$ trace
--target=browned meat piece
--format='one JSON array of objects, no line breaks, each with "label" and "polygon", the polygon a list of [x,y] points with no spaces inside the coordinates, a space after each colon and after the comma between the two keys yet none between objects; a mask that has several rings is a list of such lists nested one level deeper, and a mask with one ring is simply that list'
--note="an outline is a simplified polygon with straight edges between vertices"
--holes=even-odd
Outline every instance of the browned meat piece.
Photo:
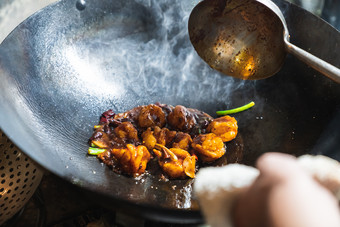
[{"label": "browned meat piece", "polygon": [[167,115],[172,111],[174,107],[171,105],[166,104],[162,104],[158,102],[157,102],[154,104],[162,108],[163,112]]},{"label": "browned meat piece", "polygon": [[236,136],[238,131],[238,127],[236,119],[233,117],[228,116],[225,116],[215,119],[208,125],[207,130],[209,132],[213,133],[222,138],[223,142],[227,142],[233,140]]},{"label": "browned meat piece", "polygon": [[107,134],[101,131],[96,131],[90,139],[90,144],[92,144],[97,147],[102,148],[108,148],[109,146],[109,138]]},{"label": "browned meat piece", "polygon": [[120,168],[127,174],[133,176],[137,176],[141,174],[145,171],[147,164],[150,159],[150,154],[148,150],[145,146],[141,145],[137,146],[137,147],[131,144],[127,144],[126,148],[115,148],[111,150],[111,152],[118,161],[119,163]]},{"label": "browned meat piece", "polygon": [[137,129],[131,124],[133,123],[127,122],[122,122],[124,123],[120,123],[114,130],[114,132],[117,137],[126,141],[139,141]]},{"label": "browned meat piece", "polygon": [[145,107],[144,105],[138,117],[138,123],[140,127],[145,128],[158,126],[159,127],[163,127],[166,123],[166,118],[165,114],[162,109],[162,108],[156,105],[152,104],[146,106]]},{"label": "browned meat piece", "polygon": [[167,128],[163,128],[155,127],[154,131],[154,135],[157,140],[157,143],[162,145],[169,146],[175,137],[176,135],[176,131],[171,131]]},{"label": "browned meat piece", "polygon": [[117,172],[119,172],[119,163],[118,161],[111,152],[107,149],[106,151],[97,155],[98,158],[104,162],[102,163],[104,163],[109,166],[114,167],[113,170]]},{"label": "browned meat piece", "polygon": [[187,176],[194,178],[195,176],[195,170],[196,160],[194,156],[192,156],[186,151],[182,149],[176,148],[171,148],[169,149],[162,145],[158,144],[156,144],[154,151],[155,155],[158,157],[158,161],[160,166],[165,173],[171,178],[184,178]]},{"label": "browned meat piece", "polygon": [[175,137],[172,146],[174,148],[179,148],[188,151],[190,147],[191,142],[192,144],[192,139],[190,135],[186,133],[180,132],[178,132]]},{"label": "browned meat piece", "polygon": [[143,144],[150,150],[152,150],[154,147],[156,143],[167,146],[171,144],[176,135],[176,132],[174,131],[170,131],[170,130],[166,128],[162,128],[162,129],[157,126],[154,129],[154,131],[150,128],[147,129],[142,135]]},{"label": "browned meat piece", "polygon": [[195,152],[198,156],[203,162],[211,162],[219,158],[224,155],[226,151],[225,146],[225,145],[220,137],[212,133],[208,133],[210,134],[202,134],[196,137],[191,145]]},{"label": "browned meat piece", "polygon": [[157,140],[154,135],[154,133],[151,128],[148,128],[147,130],[142,133],[142,140],[143,144],[148,148],[146,149],[152,150],[155,146],[157,142]]},{"label": "browned meat piece", "polygon": [[200,111],[196,109],[191,108],[187,108],[189,112],[193,115],[196,121],[196,123],[190,132],[191,136],[196,136],[199,134],[203,134],[207,133],[206,129],[208,125],[213,119],[210,115],[202,111]]},{"label": "browned meat piece", "polygon": [[186,107],[179,105],[177,105],[173,110],[167,117],[168,123],[174,129],[186,132],[190,132],[191,129],[195,126],[196,122],[196,121],[193,115]]},{"label": "browned meat piece", "polygon": [[128,119],[133,122],[137,122],[141,111],[144,106],[140,106],[136,107],[123,113],[119,113],[114,116],[114,119],[117,120]]}]

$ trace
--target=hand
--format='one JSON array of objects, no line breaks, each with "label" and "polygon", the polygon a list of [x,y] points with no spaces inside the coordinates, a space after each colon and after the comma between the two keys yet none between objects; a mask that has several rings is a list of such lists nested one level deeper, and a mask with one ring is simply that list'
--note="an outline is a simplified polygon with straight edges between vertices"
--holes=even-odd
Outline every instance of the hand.
[{"label": "hand", "polygon": [[337,200],[329,191],[317,182],[297,164],[296,158],[287,154],[275,153],[266,153],[259,158],[256,165],[260,172],[259,176],[252,185],[241,194],[234,207],[234,227],[330,227],[340,227],[340,212]]}]

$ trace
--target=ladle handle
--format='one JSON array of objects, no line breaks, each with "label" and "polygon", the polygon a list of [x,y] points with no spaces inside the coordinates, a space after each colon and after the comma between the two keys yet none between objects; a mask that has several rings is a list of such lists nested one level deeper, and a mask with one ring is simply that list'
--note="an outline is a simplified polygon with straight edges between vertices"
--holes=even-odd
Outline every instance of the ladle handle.
[{"label": "ladle handle", "polygon": [[290,43],[289,41],[285,40],[286,47],[287,51],[288,52],[294,55],[307,64],[324,75],[328,77],[338,83],[340,83],[340,69],[328,63],[296,46]]}]

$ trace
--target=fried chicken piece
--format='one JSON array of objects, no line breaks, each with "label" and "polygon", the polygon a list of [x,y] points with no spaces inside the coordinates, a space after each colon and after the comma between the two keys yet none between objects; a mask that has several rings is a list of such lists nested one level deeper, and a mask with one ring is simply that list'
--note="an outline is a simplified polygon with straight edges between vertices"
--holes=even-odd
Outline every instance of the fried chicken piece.
[{"label": "fried chicken piece", "polygon": [[137,130],[132,124],[133,123],[127,122],[121,122],[114,130],[114,132],[117,137],[126,141],[139,141],[138,135],[138,131]]},{"label": "fried chicken piece", "polygon": [[222,138],[223,142],[227,142],[233,140],[236,136],[238,131],[238,127],[236,119],[233,117],[228,116],[225,116],[215,119],[208,125],[207,130],[209,132],[213,133]]},{"label": "fried chicken piece", "polygon": [[169,146],[175,137],[176,135],[176,131],[171,131],[167,128],[163,128],[155,127],[154,131],[154,135],[157,140],[157,143],[162,145]]},{"label": "fried chicken piece", "polygon": [[210,134],[202,134],[193,139],[193,143],[191,145],[195,152],[203,162],[211,162],[221,157],[225,154],[226,150],[225,145],[222,139],[218,136],[213,133],[208,133]]},{"label": "fried chicken piece", "polygon": [[196,122],[196,120],[192,113],[185,107],[180,105],[177,105],[168,116],[167,119],[170,126],[175,129],[178,130],[185,132],[190,132],[191,129],[195,126]]},{"label": "fried chicken piece", "polygon": [[175,137],[173,142],[172,145],[173,148],[179,148],[188,151],[192,142],[192,138],[191,137],[188,133],[178,132]]},{"label": "fried chicken piece", "polygon": [[166,128],[161,128],[157,126],[153,129],[155,130],[153,132],[151,128],[148,128],[144,133],[143,131],[142,136],[143,144],[150,150],[152,150],[155,146],[156,143],[166,146],[170,145],[176,135],[176,132],[174,131],[170,131],[170,130]]},{"label": "fried chicken piece", "polygon": [[144,173],[145,170],[148,162],[149,162],[150,158],[150,154],[148,150],[145,146],[141,145],[137,146],[131,144],[127,144],[125,148],[114,148],[110,151],[118,161],[120,167],[123,171],[125,173],[134,177]]},{"label": "fried chicken piece", "polygon": [[162,108],[156,105],[152,104],[145,106],[143,106],[138,117],[138,123],[140,127],[145,128],[158,126],[159,127],[163,127],[166,123],[166,118],[165,114],[162,109]]},{"label": "fried chicken piece", "polygon": [[128,119],[133,122],[137,122],[141,111],[144,106],[139,106],[132,109],[122,113],[119,113],[115,114],[114,119],[114,120],[123,121],[125,120],[123,119]]},{"label": "fried chicken piece", "polygon": [[158,144],[156,144],[154,151],[155,154],[158,158],[158,162],[163,171],[171,178],[174,179],[180,178],[184,178],[188,175],[191,179],[195,177],[195,169],[196,161],[195,157],[190,155],[189,152],[179,148],[171,148],[169,149],[162,145]]},{"label": "fried chicken piece", "polygon": [[146,149],[152,150],[155,146],[157,142],[157,140],[154,135],[154,133],[151,128],[148,128],[147,130],[142,133],[142,136],[141,134],[143,144],[148,148]]}]

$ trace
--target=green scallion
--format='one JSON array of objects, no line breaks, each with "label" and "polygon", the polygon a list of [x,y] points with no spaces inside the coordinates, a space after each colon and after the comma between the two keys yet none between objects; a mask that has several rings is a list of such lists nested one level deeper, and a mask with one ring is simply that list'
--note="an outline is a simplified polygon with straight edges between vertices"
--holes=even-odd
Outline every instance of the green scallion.
[{"label": "green scallion", "polygon": [[89,155],[97,155],[102,153],[106,151],[106,149],[96,148],[92,147],[89,147],[88,152]]},{"label": "green scallion", "polygon": [[236,108],[228,110],[218,111],[215,113],[218,115],[225,115],[232,114],[244,111],[254,106],[256,104],[253,101],[243,106]]}]

